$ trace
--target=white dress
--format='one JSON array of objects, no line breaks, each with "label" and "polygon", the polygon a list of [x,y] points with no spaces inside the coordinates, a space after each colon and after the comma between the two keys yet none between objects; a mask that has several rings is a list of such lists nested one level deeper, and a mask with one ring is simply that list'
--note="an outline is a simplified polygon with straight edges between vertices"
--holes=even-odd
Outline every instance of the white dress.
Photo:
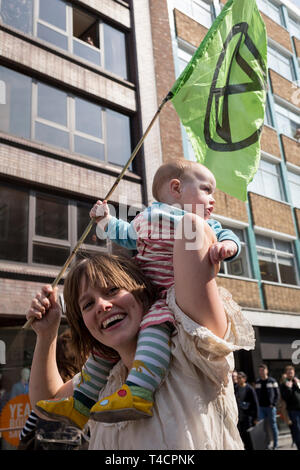
[{"label": "white dress", "polygon": [[[243,316],[239,307],[226,289],[220,288],[220,294],[223,300],[228,320],[228,328],[224,339],[217,337],[208,329],[197,324],[182,312],[176,304],[173,288],[168,293],[167,301],[176,318],[176,333],[171,339],[171,363],[167,376],[155,394],[155,401],[152,418],[111,424],[89,421],[91,432],[89,449],[94,450],[199,450],[203,449],[216,450],[238,450],[244,448],[237,427],[238,414],[231,376],[234,365],[233,351],[241,349],[253,349],[255,342],[253,328]],[[113,393],[125,383],[127,370],[120,360],[112,369],[106,386],[99,395],[99,400]]]}]

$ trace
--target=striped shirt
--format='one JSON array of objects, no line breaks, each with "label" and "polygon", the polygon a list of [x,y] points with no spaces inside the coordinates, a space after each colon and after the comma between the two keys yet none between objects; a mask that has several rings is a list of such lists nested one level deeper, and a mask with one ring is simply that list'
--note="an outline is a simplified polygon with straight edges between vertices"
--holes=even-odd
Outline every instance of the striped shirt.
[{"label": "striped shirt", "polygon": [[24,439],[30,432],[35,431],[37,427],[38,417],[36,413],[32,410],[28,417],[24,426],[20,433],[20,437],[19,435],[20,440]]},{"label": "striped shirt", "polygon": [[[186,212],[179,208],[155,201],[152,205],[136,216],[130,224],[122,220],[112,217],[109,221],[106,232],[109,239],[128,249],[136,249],[138,252],[135,258],[143,273],[159,288],[159,299],[155,302],[144,316],[141,325],[141,330],[151,325],[160,324],[166,322],[174,323],[174,317],[166,303],[166,298],[167,290],[174,284],[173,257],[175,233],[178,224]],[[240,244],[239,240],[232,231],[222,228],[218,222],[211,219],[208,222],[215,233],[218,241],[227,240],[233,240],[237,245],[238,249],[237,253],[233,258],[239,255],[240,249]]]}]

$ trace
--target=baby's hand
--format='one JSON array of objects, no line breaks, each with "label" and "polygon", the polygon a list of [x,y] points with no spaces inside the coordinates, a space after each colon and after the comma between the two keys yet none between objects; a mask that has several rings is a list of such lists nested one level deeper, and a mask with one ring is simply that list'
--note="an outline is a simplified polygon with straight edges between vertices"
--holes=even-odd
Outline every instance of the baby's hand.
[{"label": "baby's hand", "polygon": [[214,243],[210,248],[209,252],[210,260],[212,264],[216,264],[222,261],[227,258],[231,257],[235,255],[237,251],[237,247],[236,243],[230,240],[224,240],[226,241]]},{"label": "baby's hand", "polygon": [[89,214],[91,218],[95,219],[96,223],[97,223],[104,219],[110,215],[109,210],[109,208],[106,201],[105,200],[102,202],[99,200],[98,200],[91,209]]}]

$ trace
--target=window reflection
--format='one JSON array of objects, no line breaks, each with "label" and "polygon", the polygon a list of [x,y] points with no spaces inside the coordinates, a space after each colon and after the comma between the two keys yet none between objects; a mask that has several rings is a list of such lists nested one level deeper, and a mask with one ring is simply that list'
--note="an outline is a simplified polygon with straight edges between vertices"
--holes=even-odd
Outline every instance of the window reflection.
[{"label": "window reflection", "polygon": [[4,67],[0,66],[0,81],[2,93],[1,92],[0,111],[0,130],[26,138],[30,138],[31,126],[31,101],[32,79],[26,76]]},{"label": "window reflection", "polygon": [[129,117],[108,109],[106,111],[107,139],[107,148],[108,158],[109,162],[117,164],[122,166],[126,163],[130,156],[131,152],[130,124]]},{"label": "window reflection", "polygon": [[33,0],[1,0],[0,5],[0,20],[4,23],[17,29],[29,34],[32,33],[33,9]]},{"label": "window reflection", "polygon": [[65,31],[66,31],[66,4],[61,0],[39,0],[39,18]]},{"label": "window reflection", "polygon": [[106,24],[103,24],[104,32],[105,58],[105,68],[110,71],[120,76],[125,79],[127,79],[126,49],[125,40],[125,34]]},{"label": "window reflection", "polygon": [[36,235],[64,240],[68,240],[68,202],[63,200],[46,197],[40,195],[36,197],[36,206],[35,229]]},{"label": "window reflection", "polygon": [[27,262],[28,232],[29,197],[26,191],[18,190],[8,186],[1,184],[0,191],[0,258],[6,260],[22,262]]}]

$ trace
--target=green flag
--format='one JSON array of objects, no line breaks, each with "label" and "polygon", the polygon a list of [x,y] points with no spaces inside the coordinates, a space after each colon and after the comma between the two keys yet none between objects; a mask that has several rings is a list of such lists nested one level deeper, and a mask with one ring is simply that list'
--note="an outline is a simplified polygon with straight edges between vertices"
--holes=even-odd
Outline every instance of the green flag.
[{"label": "green flag", "polygon": [[266,97],[267,65],[267,42],[265,26],[257,7],[255,0],[229,0],[213,24],[196,52],[171,89],[170,94],[174,106],[189,136],[196,158],[213,172],[219,189],[244,201],[247,199],[247,186],[253,178],[258,168],[260,155],[260,134],[263,126]]}]

